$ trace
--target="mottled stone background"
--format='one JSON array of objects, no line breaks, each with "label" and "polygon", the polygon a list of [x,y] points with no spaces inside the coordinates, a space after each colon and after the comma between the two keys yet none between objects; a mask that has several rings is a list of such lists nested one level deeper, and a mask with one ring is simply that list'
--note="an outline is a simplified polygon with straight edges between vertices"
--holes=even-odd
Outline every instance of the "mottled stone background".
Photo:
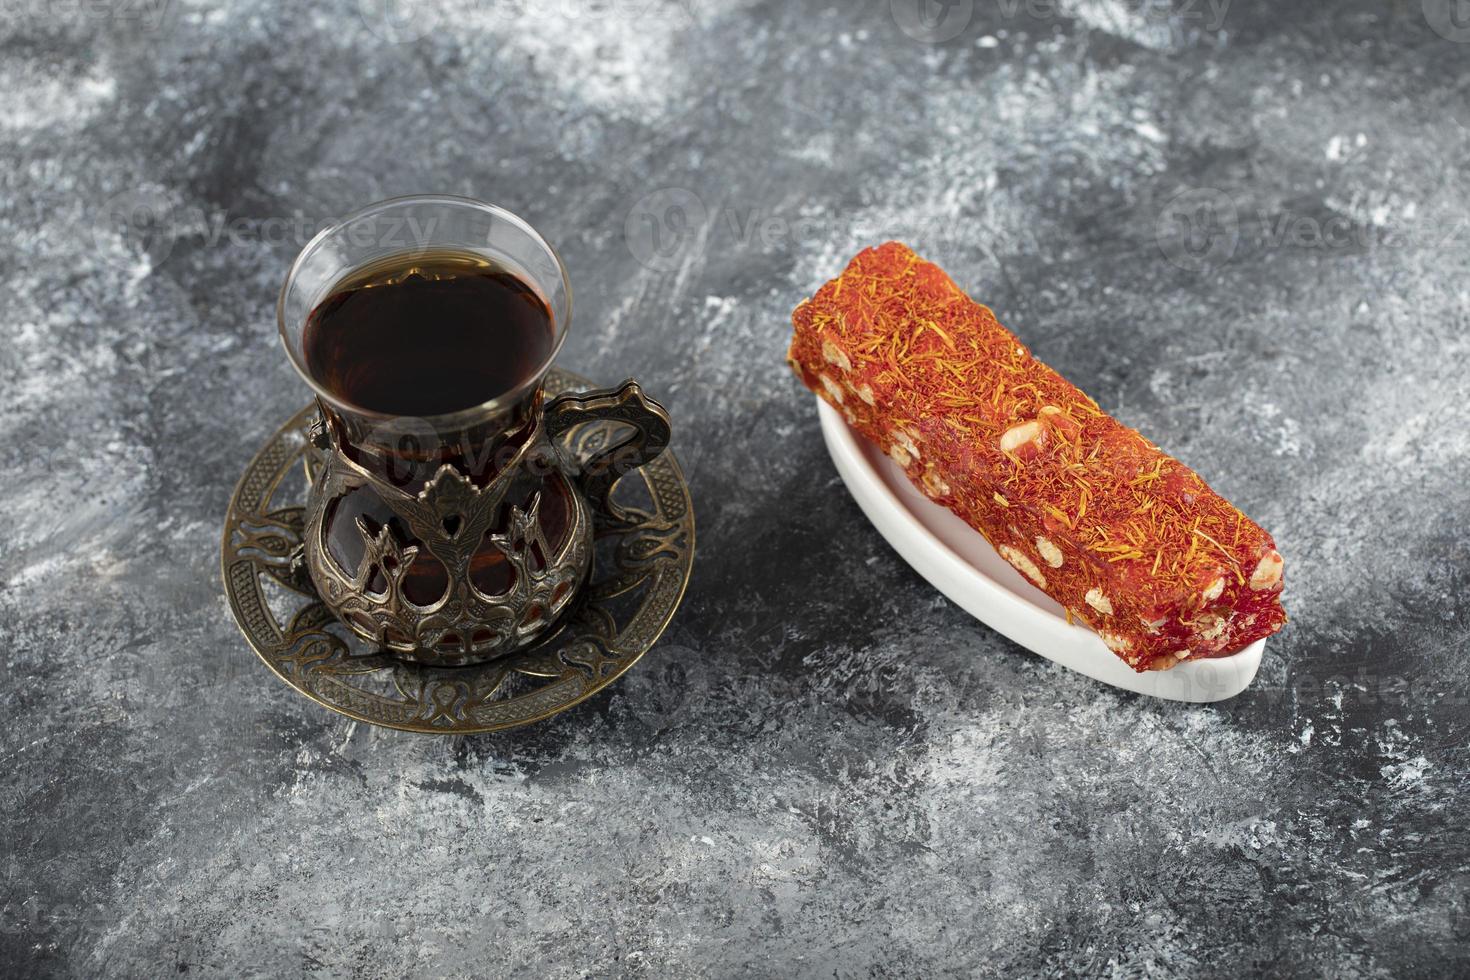
[{"label": "mottled stone background", "polygon": [[[0,973],[79,976],[913,976],[992,974],[1441,976],[1470,970],[1470,676],[1470,417],[1470,12],[1460,0],[969,0],[939,4],[684,0],[274,0],[8,0],[0,3],[0,470],[0,760]],[[421,738],[352,724],[297,697],[262,669],[231,623],[218,582],[218,528],[232,484],[257,445],[306,399],[276,341],[272,302],[289,260],[316,227],[372,199],[429,189],[489,198],[529,217],[565,254],[579,297],[566,365],[609,382],[634,373],[671,409],[697,504],[701,548],[689,597],[665,641],[617,687],[550,723],[493,738]],[[1271,643],[1254,688],[1218,707],[1185,707],[1112,691],[1025,652],[949,605],[892,554],[842,488],[820,442],[813,402],[782,364],[790,309],[863,244],[907,239],[987,302],[1046,360],[1200,471],[1276,535],[1288,562],[1289,627]]]}]

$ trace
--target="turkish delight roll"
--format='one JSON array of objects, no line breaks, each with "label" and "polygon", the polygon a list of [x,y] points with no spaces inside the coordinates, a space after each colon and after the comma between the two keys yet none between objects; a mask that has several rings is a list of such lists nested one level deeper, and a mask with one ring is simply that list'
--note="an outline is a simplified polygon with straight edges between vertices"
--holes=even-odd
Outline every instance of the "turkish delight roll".
[{"label": "turkish delight roll", "polygon": [[1186,660],[1227,655],[1279,630],[1287,619],[1279,599],[1284,564],[1271,536],[1211,489],[1196,473],[1102,411],[1092,399],[1038,359],[984,307],[967,296],[942,270],[897,242],[865,250],[842,273],[796,309],[789,361],[801,380],[888,454],[927,496],[954,512],[986,537],[1007,561],[1101,637],[1108,647],[1137,671],[1169,668]]}]

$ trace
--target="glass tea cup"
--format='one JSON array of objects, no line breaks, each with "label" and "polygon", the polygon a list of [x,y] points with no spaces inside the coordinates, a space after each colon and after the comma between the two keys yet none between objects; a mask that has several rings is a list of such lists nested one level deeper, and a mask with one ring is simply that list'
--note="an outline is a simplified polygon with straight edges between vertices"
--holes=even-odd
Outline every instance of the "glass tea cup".
[{"label": "glass tea cup", "polygon": [[[470,199],[435,195],[393,199],[367,207],[318,234],[293,262],[278,302],[278,325],[290,360],[316,395],[319,417],[310,429],[314,453],[301,557],[322,601],[354,634],[408,659],[446,666],[483,661],[519,650],[541,637],[571,603],[591,569],[594,508],[607,520],[618,519],[609,495],[619,476],[654,459],[668,445],[669,417],[632,379],[616,387],[545,399],[544,380],[571,326],[572,301],[567,272],[554,250],[528,223],[506,210]],[[616,421],[624,435],[579,464],[557,450],[557,437],[584,421]],[[444,347],[431,319],[447,310],[476,317],[464,345]]]}]

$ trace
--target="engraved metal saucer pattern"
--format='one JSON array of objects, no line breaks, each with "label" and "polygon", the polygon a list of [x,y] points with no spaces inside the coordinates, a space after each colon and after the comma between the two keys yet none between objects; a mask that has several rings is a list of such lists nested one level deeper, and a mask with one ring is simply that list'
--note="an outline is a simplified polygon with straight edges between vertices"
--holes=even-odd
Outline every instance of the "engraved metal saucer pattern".
[{"label": "engraved metal saucer pattern", "polygon": [[[654,644],[679,606],[692,570],[695,534],[689,490],[671,450],[619,481],[614,495],[619,520],[597,520],[594,570],[574,607],[552,633],[528,649],[481,665],[444,668],[415,664],[364,644],[340,624],[319,600],[303,570],[293,570],[291,557],[301,540],[307,467],[314,466],[307,431],[316,409],[308,405],[277,431],[251,462],[230,500],[221,547],[225,593],[236,622],[259,657],[286,683],[319,704],[360,721],[409,731],[465,734],[501,730],[541,720],[579,703],[620,677]],[[609,442],[618,424],[592,421],[568,432],[565,445],[584,460]],[[591,387],[590,381],[554,368],[546,382],[547,397]]]}]

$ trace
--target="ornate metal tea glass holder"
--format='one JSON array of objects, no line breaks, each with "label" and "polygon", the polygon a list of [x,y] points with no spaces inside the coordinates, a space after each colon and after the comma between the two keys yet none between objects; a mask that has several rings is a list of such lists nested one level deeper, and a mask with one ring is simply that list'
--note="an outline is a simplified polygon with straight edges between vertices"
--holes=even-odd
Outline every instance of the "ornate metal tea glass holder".
[{"label": "ornate metal tea glass holder", "polygon": [[[295,560],[305,567],[324,605],[357,635],[407,659],[443,666],[473,663],[515,652],[541,637],[563,612],[591,571],[594,506],[603,522],[622,520],[610,493],[617,478],[657,457],[669,445],[670,427],[667,413],[630,379],[618,388],[561,395],[542,410],[539,388],[532,399],[529,434],[507,446],[511,457],[483,484],[452,463],[440,463],[420,488],[405,487],[385,477],[383,467],[364,465],[333,412],[323,406],[308,432],[317,459],[309,490],[304,538]],[[555,445],[563,433],[589,420],[621,425],[625,434],[585,460],[565,458]],[[333,528],[333,508],[365,490],[393,516],[378,522],[359,514],[350,529]],[[361,557],[349,569],[329,545],[332,536],[360,535]],[[412,595],[409,572],[423,564],[438,596]],[[475,574],[476,564],[499,566],[504,590],[487,591]],[[566,515],[551,536],[540,511],[554,494]],[[533,487],[523,507],[512,498],[529,480]]]},{"label": "ornate metal tea glass holder", "polygon": [[[264,442],[241,476],[225,516],[221,554],[222,578],[229,607],[245,638],[264,664],[296,692],[330,710],[368,724],[418,732],[468,734],[502,730],[535,722],[569,709],[620,679],[653,646],[675,615],[691,576],[696,530],[689,491],[672,448],[616,483],[608,506],[590,495],[594,548],[591,572],[559,619],[525,649],[473,665],[441,667],[412,660],[361,639],[323,604],[302,564],[290,558],[301,551],[306,519],[304,500],[321,475],[326,457],[310,443],[311,424],[320,410],[305,407]],[[600,418],[572,427],[553,441],[559,454],[568,460],[590,461],[619,439],[624,426]],[[553,367],[544,384],[548,397],[583,390],[591,383]]]}]

